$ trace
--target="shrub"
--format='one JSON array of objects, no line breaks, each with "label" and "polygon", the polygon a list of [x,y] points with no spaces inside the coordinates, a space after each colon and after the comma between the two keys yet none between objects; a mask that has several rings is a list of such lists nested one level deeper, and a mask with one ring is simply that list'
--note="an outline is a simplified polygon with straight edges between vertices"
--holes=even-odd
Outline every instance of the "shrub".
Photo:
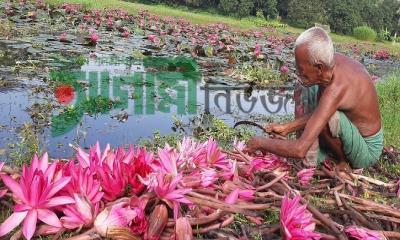
[{"label": "shrub", "polygon": [[354,28],[353,33],[354,37],[359,40],[374,41],[375,41],[376,37],[377,37],[377,33],[371,28],[367,26],[361,26]]}]

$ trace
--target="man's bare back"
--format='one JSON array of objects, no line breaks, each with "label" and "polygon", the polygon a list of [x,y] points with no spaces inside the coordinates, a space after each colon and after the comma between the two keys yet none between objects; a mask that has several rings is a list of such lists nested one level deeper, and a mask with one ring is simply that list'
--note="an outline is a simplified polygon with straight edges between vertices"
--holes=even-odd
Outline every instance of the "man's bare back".
[{"label": "man's bare back", "polygon": [[333,80],[331,84],[325,88],[320,88],[320,92],[319,95],[333,91],[343,91],[342,95],[336,93],[333,95],[339,95],[341,98],[338,104],[338,110],[344,112],[345,114],[358,129],[363,137],[367,137],[377,133],[381,128],[381,120],[376,90],[369,74],[362,64],[350,58],[340,54],[335,54],[335,60],[336,64],[334,69]]},{"label": "man's bare back", "polygon": [[[322,28],[311,28],[300,35],[296,41],[295,48],[296,72],[297,80],[305,89],[305,104],[309,104],[307,113],[293,121],[283,124],[274,124],[267,126],[266,130],[273,134],[286,135],[292,132],[303,130],[301,136],[293,140],[286,140],[270,139],[263,137],[252,137],[247,144],[246,152],[254,152],[259,150],[276,154],[285,157],[290,157],[303,159],[307,157],[311,161],[308,153],[317,152],[314,150],[310,151],[312,146],[317,146],[319,150],[326,150],[332,153],[339,163],[350,163],[353,167],[360,168],[367,167],[376,162],[381,154],[383,146],[383,134],[377,94],[370,76],[365,68],[355,60],[340,54],[335,54],[333,44],[329,36]],[[318,154],[318,162],[323,161],[323,154]],[[312,92],[318,88],[318,97]],[[313,99],[317,100],[317,106],[313,104]],[[322,148],[318,147],[317,140]]]}]

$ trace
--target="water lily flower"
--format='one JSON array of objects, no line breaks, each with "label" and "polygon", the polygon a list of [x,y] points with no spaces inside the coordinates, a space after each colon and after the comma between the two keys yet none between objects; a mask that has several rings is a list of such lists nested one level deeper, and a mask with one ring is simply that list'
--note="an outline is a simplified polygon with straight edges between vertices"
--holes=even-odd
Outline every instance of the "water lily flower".
[{"label": "water lily flower", "polygon": [[227,195],[225,199],[225,203],[230,204],[235,204],[237,202],[239,195],[239,190],[237,187],[236,189],[231,192],[231,193]]},{"label": "water lily flower", "polygon": [[[127,163],[127,169],[124,171],[127,173],[128,183],[130,184],[133,194],[138,195],[142,192],[144,188],[144,184],[140,180],[139,178],[146,178],[152,171],[151,165],[154,160],[152,154],[148,152],[143,148],[137,148],[136,153],[133,158],[128,161],[124,160],[122,161]],[[125,159],[129,159],[126,156]]]},{"label": "water lily flower", "polygon": [[201,158],[202,158],[204,154],[204,146],[201,144],[199,144],[191,138],[187,137],[184,137],[182,141],[177,143],[177,148],[179,155],[179,156],[177,160],[177,164],[181,167],[179,168],[184,168],[195,169],[196,167],[195,161],[196,163],[200,157]]},{"label": "water lily flower", "polygon": [[130,208],[128,204],[124,202],[118,203],[104,209],[96,218],[94,222],[94,226],[97,233],[103,237],[107,237],[109,233],[113,230],[120,228],[125,228],[129,227],[131,222],[136,216],[136,212]]},{"label": "water lily flower", "polygon": [[307,211],[306,208],[308,206],[299,204],[300,202],[301,196],[297,195],[291,200],[286,194],[282,201],[280,216],[280,224],[284,238],[288,240],[295,239],[309,239],[309,240],[313,239],[315,240],[320,239],[320,234],[314,232],[315,224],[312,220],[312,214]]},{"label": "water lily flower", "polygon": [[90,36],[90,41],[92,44],[96,44],[100,38],[99,35],[97,35],[94,31]]},{"label": "water lily flower", "polygon": [[216,170],[212,168],[202,168],[200,172],[201,177],[200,175],[201,185],[203,187],[208,187],[214,183],[218,178]]},{"label": "water lily flower", "polygon": [[132,209],[136,212],[136,216],[132,221],[131,229],[134,234],[142,234],[146,232],[148,228],[148,221],[145,214],[145,210],[147,203],[149,199],[144,197],[140,198],[136,197],[132,197],[131,200],[130,205]]},{"label": "water lily flower", "polygon": [[181,181],[182,177],[181,175],[174,176],[169,174],[157,173],[153,179],[150,186],[157,196],[165,202],[169,207],[174,209],[174,218],[176,219],[178,216],[178,209],[181,203],[190,205],[193,203],[184,196],[193,190],[189,188],[177,188],[179,182]]},{"label": "water lily flower", "polygon": [[102,165],[105,160],[111,149],[109,144],[107,144],[102,154],[99,142],[97,141],[95,146],[92,146],[90,149],[89,154],[80,148],[78,148],[76,156],[77,160],[81,167],[86,168],[90,167],[92,171],[95,171],[97,167]]},{"label": "water lily flower", "polygon": [[67,205],[63,207],[63,212],[65,216],[61,217],[62,226],[68,229],[72,229],[81,228],[86,226],[90,226],[93,222],[98,213],[99,209],[99,203],[93,205],[86,197],[74,193],[75,204],[71,205]]},{"label": "water lily flower", "polygon": [[288,74],[289,70],[289,68],[285,65],[284,65],[280,67],[280,72],[284,74]]},{"label": "water lily flower", "polygon": [[267,155],[255,157],[250,163],[250,167],[247,174],[251,176],[254,172],[261,171],[271,171],[280,168],[283,170],[287,169],[287,165],[284,161],[284,159],[272,154],[267,154]]},{"label": "water lily flower", "polygon": [[98,175],[101,180],[102,189],[104,193],[103,198],[109,201],[113,201],[124,193],[127,186],[127,179],[124,172],[127,168],[125,163],[118,161],[114,161],[112,168],[110,168],[107,164],[103,164],[97,171]]},{"label": "water lily flower", "polygon": [[299,178],[299,183],[303,186],[307,186],[309,185],[314,173],[315,168],[310,168],[308,169],[303,169],[297,173],[297,177]]},{"label": "water lily flower", "polygon": [[222,153],[218,146],[216,141],[214,139],[210,138],[206,144],[205,146],[206,148],[206,155],[205,160],[206,166],[210,166],[210,167],[214,166],[218,167],[222,169],[226,169],[229,161],[227,160],[226,155],[227,154]]},{"label": "water lily flower", "polygon": [[346,234],[355,239],[362,240],[386,240],[386,237],[382,234],[376,231],[370,230],[362,227],[354,226],[350,226],[345,229]]},{"label": "water lily flower", "polygon": [[175,176],[178,175],[178,171],[177,162],[179,157],[179,153],[175,150],[177,149],[171,148],[167,143],[164,149],[158,149],[158,157],[160,165],[161,168],[159,169],[161,172],[171,174]]},{"label": "water lily flower", "polygon": [[122,32],[121,35],[123,37],[128,38],[130,34],[129,31],[125,30],[127,31]]},{"label": "water lily flower", "polygon": [[64,33],[60,34],[59,39],[60,42],[66,42],[67,40],[67,33],[63,32]]},{"label": "water lily flower", "polygon": [[245,141],[240,141],[235,137],[233,144],[234,148],[239,150],[242,151],[246,148],[246,144]]},{"label": "water lily flower", "polygon": [[[18,183],[13,179],[5,174],[1,176],[5,185],[12,191],[16,199],[17,203],[14,209],[14,213],[0,225],[0,237],[5,235],[11,231],[23,221],[24,221],[22,231],[26,239],[30,240],[35,232],[38,219],[47,224],[54,227],[61,227],[62,225],[59,219],[52,209],[57,206],[74,203],[74,199],[67,196],[55,196],[61,189],[67,185],[70,180],[70,177],[62,177],[56,181],[51,181],[52,175],[51,167],[47,166],[46,156],[39,161],[35,156],[30,167],[23,166],[22,176],[20,178]],[[43,169],[51,174],[45,176]]]},{"label": "water lily flower", "polygon": [[75,162],[71,161],[63,167],[63,175],[71,178],[70,182],[66,185],[62,191],[67,195],[72,197],[76,194],[86,198],[93,204],[99,203],[104,194],[101,190],[101,184],[96,174],[96,172],[92,172],[89,168],[83,168],[79,165],[73,164]]},{"label": "water lily flower", "polygon": [[256,44],[253,52],[254,56],[258,58],[258,56],[259,58],[262,54],[261,50],[262,52],[261,45],[257,43]]}]

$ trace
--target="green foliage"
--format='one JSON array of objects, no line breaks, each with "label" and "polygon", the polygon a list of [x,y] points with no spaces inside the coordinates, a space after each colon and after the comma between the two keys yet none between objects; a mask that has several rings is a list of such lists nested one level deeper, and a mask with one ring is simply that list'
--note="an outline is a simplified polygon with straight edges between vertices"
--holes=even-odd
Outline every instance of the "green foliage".
[{"label": "green foliage", "polygon": [[318,0],[291,0],[288,5],[288,17],[287,21],[294,26],[298,27],[307,28],[314,26],[315,23],[319,23],[323,24],[326,23],[324,7],[322,1]]},{"label": "green foliage", "polygon": [[256,14],[256,18],[253,18],[252,20],[257,26],[270,28],[281,29],[285,29],[289,26],[277,20],[268,20],[265,18],[263,13],[261,9],[259,10],[258,10]]},{"label": "green foliage", "polygon": [[284,84],[287,80],[287,76],[283,75],[274,64],[267,63],[265,64],[244,64],[237,69],[232,76],[239,79],[239,81],[243,82],[247,82],[256,84],[260,86],[279,86]]},{"label": "green foliage", "polygon": [[378,92],[380,107],[381,114],[383,121],[384,132],[385,142],[386,145],[393,145],[398,148],[400,147],[400,140],[399,136],[400,130],[400,111],[398,111],[400,104],[400,94],[399,96],[400,88],[400,72],[395,72],[388,76],[382,81],[377,83],[376,86]]},{"label": "green foliage", "polygon": [[347,34],[347,35],[351,34],[354,28],[361,25],[362,21],[362,18],[360,14],[361,10],[359,4],[358,6],[358,1],[350,0],[336,0],[334,1],[326,0],[326,6],[325,10],[327,11],[328,19],[328,23],[330,24],[331,30],[338,33]]},{"label": "green foliage", "polygon": [[235,17],[242,18],[250,15],[250,14],[254,8],[255,4],[255,0],[220,0],[219,7],[219,8],[224,14]]},{"label": "green foliage", "polygon": [[35,153],[39,153],[39,140],[36,134],[35,135],[34,126],[31,124],[24,124],[20,130],[19,134],[20,142],[15,145],[13,150],[10,154],[10,158],[11,160],[15,165],[16,166],[20,167],[24,164],[30,162]]},{"label": "green foliage", "polygon": [[[255,2],[254,9],[257,10],[256,13],[262,12],[262,16],[264,16],[268,19],[276,19],[277,15],[278,17],[278,12],[277,7],[278,1],[276,0],[256,0]],[[259,14],[256,14],[257,17],[259,17]]]},{"label": "green foliage", "polygon": [[390,32],[387,29],[379,31],[377,37],[377,41],[383,42],[384,41],[388,41],[392,40],[392,37]]},{"label": "green foliage", "polygon": [[359,40],[371,41],[375,41],[375,40],[377,37],[377,33],[371,28],[367,26],[361,26],[354,28],[353,33],[354,37]]}]

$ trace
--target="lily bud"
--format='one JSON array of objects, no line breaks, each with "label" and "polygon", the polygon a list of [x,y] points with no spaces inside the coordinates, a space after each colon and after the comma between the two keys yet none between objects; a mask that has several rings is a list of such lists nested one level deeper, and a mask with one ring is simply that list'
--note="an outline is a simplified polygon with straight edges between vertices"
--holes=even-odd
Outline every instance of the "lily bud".
[{"label": "lily bud", "polygon": [[193,235],[192,228],[189,221],[186,217],[182,217],[178,219],[177,219],[176,223],[175,234],[176,240],[191,240],[193,239]]},{"label": "lily bud", "polygon": [[155,240],[159,239],[163,231],[167,224],[168,220],[168,211],[165,205],[161,204],[156,206],[150,216],[149,221],[149,225],[147,233],[145,237],[145,239],[151,240]]}]

